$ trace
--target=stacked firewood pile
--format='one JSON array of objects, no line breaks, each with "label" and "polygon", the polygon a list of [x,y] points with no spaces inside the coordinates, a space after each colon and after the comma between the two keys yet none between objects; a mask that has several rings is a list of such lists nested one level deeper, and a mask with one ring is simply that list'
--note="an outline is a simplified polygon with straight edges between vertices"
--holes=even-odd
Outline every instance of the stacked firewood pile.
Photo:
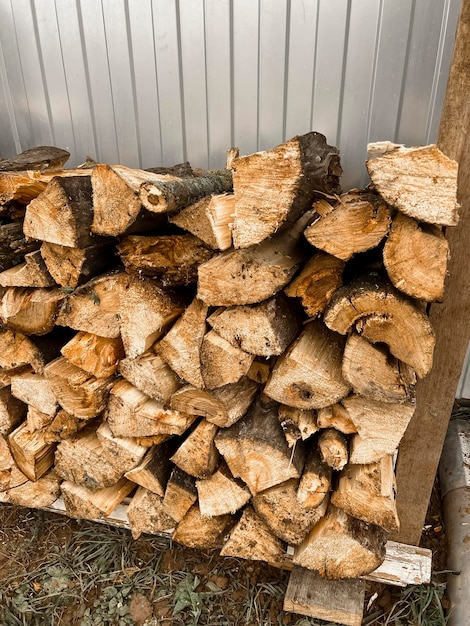
[{"label": "stacked firewood pile", "polygon": [[127,497],[127,515],[132,534],[170,532],[174,540],[190,547],[222,547],[222,554],[285,563],[287,543],[294,547],[293,562],[332,578],[354,577],[374,571],[384,559],[387,534],[398,529],[392,458],[414,412],[414,386],[431,368],[435,336],[426,314],[426,303],[442,299],[448,251],[442,227],[457,224],[456,165],[435,147],[395,149],[367,162],[373,185],[341,194],[339,153],[318,133],[309,133],[268,151],[242,157],[230,150],[225,171],[193,171],[188,164],[146,171],[91,163],[90,169],[48,171],[64,163],[42,158],[37,172],[12,165],[1,168],[0,300],[0,499],[33,507],[47,507],[61,495],[70,517],[105,518]]}]

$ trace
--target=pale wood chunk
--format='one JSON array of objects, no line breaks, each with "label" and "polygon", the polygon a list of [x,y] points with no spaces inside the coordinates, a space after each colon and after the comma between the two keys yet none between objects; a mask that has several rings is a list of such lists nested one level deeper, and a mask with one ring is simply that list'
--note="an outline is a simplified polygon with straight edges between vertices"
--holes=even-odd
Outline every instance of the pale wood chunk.
[{"label": "pale wood chunk", "polygon": [[8,494],[10,502],[19,506],[31,508],[44,508],[50,506],[58,497],[60,493],[60,485],[61,481],[53,467],[36,480],[32,481],[30,480],[9,489]]},{"label": "pale wood chunk", "polygon": [[331,406],[323,408],[318,410],[317,419],[318,427],[322,429],[327,428],[333,428],[345,434],[350,434],[357,433],[357,429],[351,419],[347,410],[340,404],[335,404]]},{"label": "pale wood chunk", "polygon": [[47,334],[53,329],[60,306],[66,295],[58,289],[46,288],[9,287],[5,290],[0,303],[0,317],[2,322],[8,329],[26,334],[41,335]]},{"label": "pale wood chunk", "polygon": [[56,395],[51,386],[49,381],[44,375],[31,372],[26,372],[12,377],[12,394],[21,401],[39,411],[52,417],[56,414],[59,407]]},{"label": "pale wood chunk", "polygon": [[129,471],[137,466],[141,462],[147,451],[147,448],[139,444],[132,438],[118,437],[113,434],[107,422],[103,421],[97,429],[95,433],[104,446],[112,464],[115,465],[121,464],[125,472]]},{"label": "pale wood chunk", "polygon": [[198,505],[194,504],[188,511],[184,517],[178,524],[172,536],[172,540],[187,547],[199,549],[212,549],[219,548],[222,544],[224,536],[231,522],[231,515],[226,515],[211,517],[206,517],[202,516]]},{"label": "pale wood chunk", "polygon": [[119,373],[128,381],[138,389],[150,397],[158,400],[164,403],[168,403],[173,395],[181,386],[181,380],[177,375],[152,348],[135,358],[125,358],[120,361],[118,365]]},{"label": "pale wood chunk", "polygon": [[209,306],[197,298],[195,298],[165,336],[154,348],[164,361],[185,381],[198,388],[204,388],[204,383],[201,371],[200,350],[206,331],[206,319]]},{"label": "pale wood chunk", "polygon": [[349,455],[348,452],[348,443],[346,437],[340,432],[333,428],[328,428],[320,433],[318,440],[318,445],[320,452],[323,461],[334,470],[342,470],[347,463]]},{"label": "pale wood chunk", "polygon": [[412,297],[430,302],[442,300],[444,293],[444,285],[449,255],[449,246],[443,233],[439,227],[419,223],[414,219],[398,212],[393,221],[391,231],[384,246],[383,255],[384,264],[390,279],[396,288]]},{"label": "pale wood chunk", "polygon": [[431,370],[435,340],[435,335],[426,313],[389,283],[374,275],[355,280],[346,286],[340,288],[333,297],[324,315],[324,321],[329,328],[344,335],[355,325],[357,331],[372,343],[380,342],[387,344],[392,355],[409,365],[414,369],[419,378],[423,377]]},{"label": "pale wood chunk", "polygon": [[228,428],[220,430],[215,440],[215,444],[227,463],[233,476],[241,478],[248,486],[252,494],[257,493],[291,478],[299,477],[304,461],[303,447],[300,443],[291,450],[286,441],[277,415],[278,405],[267,398],[257,398],[246,415]]},{"label": "pale wood chunk", "polygon": [[341,337],[331,332],[319,321],[313,321],[305,325],[304,329],[298,338],[279,359],[267,383],[264,391],[267,395],[281,403],[303,409],[316,409],[331,405],[348,394],[350,387],[343,377],[341,369],[344,341]]},{"label": "pale wood chunk", "polygon": [[92,491],[83,486],[74,483],[67,480],[62,483],[60,487],[68,517],[84,519],[103,519],[109,516],[112,512],[134,488],[134,484],[124,478],[122,478],[114,484],[107,487]]},{"label": "pale wood chunk", "polygon": [[44,262],[39,250],[25,254],[24,261],[25,262],[6,270],[0,273],[0,286],[5,287],[31,287],[38,288],[54,286],[56,283],[50,274]]},{"label": "pale wood chunk", "polygon": [[165,495],[166,488],[172,469],[170,457],[174,452],[177,444],[174,438],[159,445],[155,445],[146,451],[145,455],[139,464],[124,474],[128,479],[162,497]]},{"label": "pale wood chunk", "polygon": [[317,411],[310,409],[301,409],[282,404],[279,406],[278,415],[283,430],[290,427],[298,430],[301,439],[306,440],[319,430],[319,426],[317,423]]},{"label": "pale wood chunk", "polygon": [[436,145],[406,148],[402,147],[371,160],[367,161],[366,165],[373,184],[385,201],[407,215],[423,222],[451,226],[456,225],[458,220],[457,185],[458,163],[442,153]]},{"label": "pale wood chunk", "polygon": [[148,533],[157,534],[170,531],[175,527],[176,523],[174,519],[164,510],[162,497],[157,494],[139,486],[127,509],[127,515],[133,538],[138,539],[142,533]]},{"label": "pale wood chunk", "polygon": [[326,511],[329,498],[325,498],[316,508],[305,508],[301,506],[297,498],[298,479],[291,479],[278,485],[272,487],[255,495],[252,500],[253,507],[258,515],[276,536],[289,544],[298,545],[304,538],[311,527],[319,521]]},{"label": "pale wood chunk", "polygon": [[26,404],[19,398],[14,395],[10,386],[0,389],[0,434],[6,435],[25,417],[27,409]]},{"label": "pale wood chunk", "polygon": [[232,229],[235,206],[235,199],[234,195],[225,193],[206,197],[183,209],[178,213],[170,218],[169,221],[174,224],[198,237],[214,250],[225,250],[231,247],[232,243]]},{"label": "pale wood chunk", "polygon": [[375,345],[355,333],[351,333],[347,340],[344,352],[342,370],[344,378],[349,382],[356,394],[375,400],[383,402],[405,402],[411,400],[414,396],[414,386],[416,382],[416,375],[411,367],[391,356],[386,347],[380,344]]},{"label": "pale wood chunk", "polygon": [[229,556],[246,559],[264,561],[276,566],[282,563],[285,559],[285,543],[276,537],[251,506],[247,506],[244,511],[241,518],[230,534],[229,538],[224,545],[220,553],[221,556]]},{"label": "pale wood chunk", "polygon": [[284,289],[285,293],[292,298],[296,297],[300,299],[305,311],[310,318],[315,318],[324,310],[333,295],[342,284],[342,278],[345,262],[330,254],[320,251],[316,251],[310,259],[306,262],[298,276]]},{"label": "pale wood chunk", "polygon": [[26,422],[24,422],[9,435],[8,439],[12,453],[16,463],[22,472],[26,475],[29,480],[35,481],[48,471],[54,462],[55,444],[47,443],[44,439],[43,431],[30,431]]},{"label": "pale wood chunk", "polygon": [[124,348],[120,338],[104,338],[94,334],[85,332],[79,332],[61,349],[61,353],[70,362],[98,378],[105,378],[114,374],[117,368],[120,359],[124,357]]},{"label": "pale wood chunk", "polygon": [[163,503],[165,511],[177,522],[181,521],[197,499],[196,479],[177,467],[174,467],[167,483]]},{"label": "pale wood chunk", "polygon": [[333,493],[331,501],[335,506],[344,510],[351,516],[379,526],[390,532],[395,532],[399,530],[399,521],[396,506],[395,496],[396,490],[392,456],[388,455],[375,463],[364,465],[348,465],[341,474],[338,485]]},{"label": "pale wood chunk", "polygon": [[340,192],[339,177],[342,172],[337,148],[328,145],[324,136],[319,133],[311,132],[304,135],[295,137],[273,149],[233,159],[231,166],[234,170],[233,179],[235,199],[235,216],[233,228],[233,239],[235,248],[243,248],[259,243],[274,234],[285,221],[292,222],[299,218],[311,205],[317,191],[329,194]]},{"label": "pale wood chunk", "polygon": [[77,433],[86,426],[88,420],[81,420],[61,409],[57,413],[52,419],[52,421],[45,427],[44,434],[45,441],[50,442],[58,442],[71,437]]},{"label": "pale wood chunk", "polygon": [[163,290],[154,280],[132,276],[121,298],[119,310],[120,320],[120,330],[125,352],[127,357],[136,357],[148,350],[165,332],[170,325],[182,312],[184,308],[181,299],[176,295]]},{"label": "pale wood chunk", "polygon": [[53,415],[39,411],[30,404],[27,408],[27,413],[26,418],[28,430],[32,432],[44,429],[51,424],[54,419],[54,415]]},{"label": "pale wood chunk", "polygon": [[219,458],[217,449],[214,443],[214,439],[219,428],[206,420],[202,419],[175,452],[170,459],[175,465],[185,472],[197,478],[203,479],[208,477],[214,472]]},{"label": "pale wood chunk", "polygon": [[100,414],[106,407],[109,393],[114,381],[114,377],[97,378],[68,361],[64,357],[60,357],[47,365],[44,371],[44,375],[57,399],[58,403],[70,414],[80,419],[90,419]]},{"label": "pale wood chunk", "polygon": [[11,386],[11,377],[24,373],[33,371],[31,367],[26,365],[18,368],[8,369],[0,368],[0,389]]},{"label": "pale wood chunk", "polygon": [[246,375],[254,359],[254,355],[248,353],[234,346],[216,332],[211,329],[204,337],[200,348],[201,372],[205,387],[209,389],[215,389],[229,384],[238,382],[242,377]]},{"label": "pale wood chunk", "polygon": [[384,403],[354,395],[344,399],[342,403],[348,412],[351,419],[357,428],[358,434],[352,437],[350,452],[350,464],[364,464],[376,462],[386,455],[393,454],[401,439],[415,410],[415,403]]},{"label": "pale wood chunk", "polygon": [[354,578],[368,574],[377,568],[385,559],[386,532],[379,527],[348,516],[345,512],[330,505],[325,516],[314,526],[301,544],[297,547],[293,559],[294,564],[316,571],[322,576],[329,579]]},{"label": "pale wood chunk", "polygon": [[231,475],[227,468],[223,468],[219,467],[214,474],[206,479],[196,481],[196,485],[200,510],[202,517],[211,517],[229,514],[233,514],[240,509],[250,500],[251,496],[249,490],[240,485]]},{"label": "pale wood chunk", "polygon": [[247,373],[247,377],[251,380],[259,384],[263,384],[267,382],[271,370],[270,366],[270,362],[264,362],[261,360],[255,358],[252,363]]},{"label": "pale wood chunk", "polygon": [[50,181],[57,176],[89,176],[89,171],[81,169],[69,169],[47,172],[36,171],[30,170],[14,172],[6,171],[0,171],[0,204],[5,205],[13,201],[26,205],[44,191]]},{"label": "pale wood chunk", "polygon": [[297,493],[297,500],[300,506],[306,510],[315,509],[330,499],[328,497],[331,486],[332,476],[332,467],[323,460],[317,445],[312,445],[309,451],[298,486]]}]

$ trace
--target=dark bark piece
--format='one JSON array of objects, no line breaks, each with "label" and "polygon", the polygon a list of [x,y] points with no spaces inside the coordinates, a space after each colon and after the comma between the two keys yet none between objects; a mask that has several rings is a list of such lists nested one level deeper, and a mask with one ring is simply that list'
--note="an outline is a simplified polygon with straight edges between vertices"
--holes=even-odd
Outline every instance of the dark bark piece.
[{"label": "dark bark piece", "polygon": [[0,304],[0,317],[5,327],[11,330],[20,332],[29,335],[45,335],[53,330],[65,294],[58,289],[54,288],[44,289],[40,288],[10,287],[4,291]]},{"label": "dark bark piece", "polygon": [[181,521],[197,499],[196,479],[179,468],[174,467],[168,480],[163,501],[164,510],[177,522]]},{"label": "dark bark piece", "polygon": [[19,222],[14,222],[0,225],[0,271],[4,271],[16,266],[24,261],[25,255],[38,249],[39,245],[37,242],[27,241],[24,236],[22,224]]},{"label": "dark bark piece", "polygon": [[310,207],[317,191],[329,194],[340,192],[339,177],[342,173],[338,149],[328,145],[324,136],[314,131],[304,135],[295,137],[271,150],[233,159],[231,166],[234,170],[235,214],[233,230],[233,239],[235,248],[245,248],[261,242],[275,233],[285,221],[294,222]]},{"label": "dark bark piece", "polygon": [[179,523],[172,537],[172,540],[187,547],[201,549],[212,549],[220,547],[224,536],[231,521],[231,515],[224,515],[210,518],[202,516],[198,505],[194,504]]},{"label": "dark bark piece", "polygon": [[180,163],[173,166],[165,167],[157,167],[145,168],[144,172],[145,171],[156,174],[167,174],[183,178],[186,177],[192,177],[197,175],[193,170],[189,162],[185,161],[187,162]]},{"label": "dark bark piece", "polygon": [[70,157],[70,153],[62,149],[50,146],[40,146],[26,150],[11,158],[7,159],[0,159],[0,171],[22,171],[31,170],[44,172],[60,170]]},{"label": "dark bark piece", "polygon": [[24,264],[23,262],[0,273],[0,286],[5,287],[31,287],[38,288],[55,286],[56,283],[50,274],[44,262],[39,249],[24,255]]}]

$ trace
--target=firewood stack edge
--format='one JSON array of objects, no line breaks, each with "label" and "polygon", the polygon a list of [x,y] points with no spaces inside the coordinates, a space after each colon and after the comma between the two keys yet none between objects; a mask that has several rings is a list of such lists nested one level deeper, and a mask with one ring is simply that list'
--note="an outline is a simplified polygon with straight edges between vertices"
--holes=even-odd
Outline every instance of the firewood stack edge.
[{"label": "firewood stack edge", "polygon": [[394,149],[366,162],[372,183],[365,189],[341,193],[339,151],[313,131],[270,150],[246,156],[230,149],[225,171],[194,171],[188,163],[165,169],[138,170],[92,163],[90,168],[63,170],[64,159],[45,159],[40,148],[0,171],[0,383],[0,501],[47,508],[61,495],[70,517],[105,519],[124,500],[131,533],[170,533],[175,541],[194,548],[221,548],[221,554],[284,564],[289,544],[293,563],[332,578],[353,578],[373,572],[384,560],[386,537],[400,527],[395,504],[394,455],[415,409],[414,384],[431,370],[435,337],[425,310],[428,303],[442,300],[448,253],[444,227],[457,224],[457,165],[434,146]]}]

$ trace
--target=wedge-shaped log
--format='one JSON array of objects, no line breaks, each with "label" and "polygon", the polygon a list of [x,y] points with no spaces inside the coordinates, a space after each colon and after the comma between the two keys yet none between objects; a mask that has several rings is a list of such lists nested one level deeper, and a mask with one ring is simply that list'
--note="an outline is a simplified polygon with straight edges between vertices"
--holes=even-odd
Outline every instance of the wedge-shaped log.
[{"label": "wedge-shaped log", "polygon": [[415,404],[411,402],[407,403],[384,403],[354,395],[344,399],[342,403],[348,412],[351,419],[357,428],[358,434],[352,437],[350,452],[350,464],[366,464],[376,462],[384,456],[393,454],[401,439],[415,410]]},{"label": "wedge-shaped log", "polygon": [[127,515],[133,538],[137,540],[143,532],[156,534],[170,531],[175,527],[176,523],[163,508],[163,501],[160,495],[139,486],[127,509]]},{"label": "wedge-shaped log", "polygon": [[318,427],[322,429],[329,428],[333,428],[345,434],[350,434],[357,433],[357,429],[351,419],[347,410],[339,403],[328,407],[318,410],[317,417],[317,421]]},{"label": "wedge-shaped log", "polygon": [[290,544],[297,545],[302,541],[311,527],[317,523],[326,512],[328,498],[324,498],[322,502],[315,508],[304,509],[299,503],[297,496],[298,479],[291,479],[259,493],[253,497],[252,504],[257,514],[277,537]]},{"label": "wedge-shaped log", "polygon": [[0,226],[0,271],[4,271],[17,265],[23,262],[26,254],[33,252],[39,248],[38,242],[27,241],[24,236],[22,222],[12,222]]},{"label": "wedge-shaped log", "polygon": [[298,478],[304,462],[303,446],[298,444],[293,451],[289,447],[284,436],[277,414],[278,405],[267,398],[257,398],[245,416],[230,427],[220,430],[215,440],[216,445],[219,451],[224,457],[234,477],[240,477],[248,486],[251,492],[255,494],[290,478]]},{"label": "wedge-shaped log", "polygon": [[43,242],[40,249],[40,253],[49,272],[55,282],[63,287],[74,289],[78,286],[85,283],[94,277],[111,268],[116,262],[114,251],[114,242],[107,239],[101,239],[86,247],[70,247],[48,242]]},{"label": "wedge-shaped log", "polygon": [[151,437],[163,435],[180,435],[195,421],[195,416],[183,413],[169,408],[160,401],[154,398],[150,398],[136,388],[126,380],[120,380],[112,386],[106,412],[106,418],[114,435],[122,437]]},{"label": "wedge-shaped log", "polygon": [[179,447],[170,459],[175,465],[188,474],[201,479],[209,477],[214,471],[217,465],[219,454],[213,442],[219,428],[206,420],[202,419]]},{"label": "wedge-shaped log", "polygon": [[374,274],[358,279],[339,289],[333,297],[324,315],[324,321],[329,328],[344,335],[355,325],[357,331],[372,343],[380,342],[387,344],[391,353],[398,359],[410,365],[421,379],[431,370],[435,340],[434,332],[426,314],[416,305],[388,282]]},{"label": "wedge-shaped log", "polygon": [[435,144],[421,147],[399,148],[374,159],[367,161],[366,165],[373,184],[380,195],[391,205],[396,207],[403,213],[418,220],[429,223],[451,226],[456,224],[458,220],[457,187],[457,179],[458,163],[443,154]]},{"label": "wedge-shaped log", "polygon": [[315,318],[324,310],[333,295],[342,284],[342,276],[344,268],[344,261],[336,257],[321,251],[316,251],[312,257],[306,262],[298,276],[286,287],[285,292],[289,297],[296,297],[300,299],[305,311],[310,318]]},{"label": "wedge-shaped log", "polygon": [[14,396],[26,404],[43,413],[52,417],[56,414],[59,408],[57,398],[51,386],[49,381],[43,374],[39,374],[32,372],[26,372],[12,377],[12,385],[11,389]]},{"label": "wedge-shaped log", "polygon": [[298,338],[291,346],[279,359],[266,385],[264,392],[270,397],[281,403],[303,409],[316,409],[331,405],[348,394],[350,386],[343,378],[341,370],[344,343],[344,339],[326,329],[320,321],[312,321],[307,324]]},{"label": "wedge-shaped log", "polygon": [[232,238],[231,234],[235,207],[235,198],[233,194],[220,194],[206,197],[183,209],[178,213],[169,219],[170,222],[191,233],[203,241],[214,250],[225,250],[231,247],[232,243]]},{"label": "wedge-shaped log", "polygon": [[31,287],[38,288],[54,286],[56,283],[50,274],[46,266],[39,250],[31,252],[24,255],[24,262],[0,273],[0,286],[5,287]]},{"label": "wedge-shaped log", "polygon": [[201,372],[205,387],[209,389],[215,389],[238,381],[247,374],[254,359],[254,355],[247,353],[239,348],[235,347],[213,330],[210,330],[204,337],[200,348]]},{"label": "wedge-shaped log", "polygon": [[70,414],[80,419],[90,419],[98,415],[105,409],[109,393],[114,381],[113,377],[97,378],[61,357],[48,364],[44,371],[44,375],[48,381],[60,405]]},{"label": "wedge-shaped log", "polygon": [[171,399],[171,407],[179,411],[204,417],[208,421],[221,427],[229,427],[246,413],[258,389],[258,384],[243,376],[238,382],[220,387],[211,391],[201,390],[191,386],[185,386],[174,393]]},{"label": "wedge-shaped log", "polygon": [[11,386],[11,377],[27,372],[31,372],[32,368],[29,366],[22,366],[17,368],[9,369],[0,368],[0,389]]},{"label": "wedge-shaped log", "polygon": [[93,210],[91,181],[89,176],[74,176],[72,177],[56,177],[51,180],[44,191],[27,206],[23,228],[25,235],[30,238],[71,247],[85,247],[93,243],[94,237],[90,230],[93,217]]},{"label": "wedge-shaped log", "polygon": [[346,437],[340,432],[333,428],[328,428],[321,432],[318,439],[318,445],[321,457],[324,462],[334,470],[342,470],[348,461],[348,443]]},{"label": "wedge-shaped log", "polygon": [[449,246],[443,233],[439,227],[420,223],[405,215],[398,213],[393,220],[391,231],[384,247],[383,254],[384,264],[390,279],[396,288],[412,297],[430,302],[442,300],[444,293],[444,285],[449,254]]},{"label": "wedge-shaped log", "polygon": [[44,191],[50,181],[57,176],[89,176],[89,172],[82,169],[68,169],[66,170],[59,170],[52,172],[42,172],[29,170],[25,170],[16,172],[6,171],[0,171],[0,205],[5,205],[13,201],[26,205]]},{"label": "wedge-shaped log", "polygon": [[134,488],[134,484],[126,479],[122,478],[114,484],[104,488],[93,491],[70,481],[64,481],[60,487],[67,514],[70,517],[82,519],[103,519],[109,516],[112,512]]},{"label": "wedge-shaped log", "polygon": [[67,296],[55,323],[62,326],[66,326],[75,330],[93,333],[101,337],[116,338],[120,336],[120,300],[129,280],[129,275],[123,273],[111,273],[93,279]]},{"label": "wedge-shaped log", "polygon": [[335,506],[344,510],[351,516],[379,526],[390,532],[395,532],[399,530],[399,523],[395,499],[396,488],[392,456],[388,455],[376,463],[364,465],[348,465],[341,474],[337,487],[333,493],[331,501]]},{"label": "wedge-shaped log", "polygon": [[169,459],[175,450],[176,444],[175,438],[161,444],[153,446],[148,450],[140,463],[125,474],[128,479],[162,497],[165,495],[166,486],[172,470],[172,466]]},{"label": "wedge-shaped log", "polygon": [[9,435],[8,439],[12,453],[16,463],[22,472],[26,475],[29,480],[35,481],[43,475],[54,464],[54,455],[56,444],[45,442],[43,431],[30,431],[27,422],[25,421]]},{"label": "wedge-shaped log", "polygon": [[138,389],[150,397],[165,403],[168,403],[173,394],[181,387],[181,381],[177,375],[152,348],[136,358],[125,358],[120,361],[118,367],[119,373],[128,381]]},{"label": "wedge-shaped log", "polygon": [[217,255],[198,268],[198,297],[209,305],[220,306],[244,305],[258,303],[273,296],[286,286],[293,277],[302,261],[307,257],[307,251],[299,244],[303,231],[313,216],[313,212],[308,212],[289,228],[285,228],[260,244],[241,250],[229,250]]},{"label": "wedge-shaped log", "polygon": [[244,511],[238,523],[232,530],[228,539],[220,552],[221,556],[229,556],[246,559],[263,561],[275,566],[281,565],[285,560],[285,545],[283,541],[276,537],[251,506],[247,506]]},{"label": "wedge-shaped log", "polygon": [[294,563],[308,569],[317,571],[323,576],[330,579],[349,578],[355,578],[368,574],[376,569],[385,559],[386,532],[379,527],[348,516],[345,512],[330,505],[325,516],[314,526],[301,544],[297,547],[293,559]]},{"label": "wedge-shaped log", "polygon": [[128,272],[147,276],[158,277],[164,286],[182,286],[197,282],[197,272],[199,265],[209,260],[215,254],[201,239],[190,234],[182,235],[136,236],[126,237],[119,242],[117,248],[122,261]]},{"label": "wedge-shaped log", "polygon": [[70,362],[96,377],[97,378],[105,378],[114,374],[120,359],[124,357],[124,349],[120,338],[104,338],[91,333],[79,332],[61,349],[61,354]]},{"label": "wedge-shaped log", "polygon": [[29,405],[27,408],[26,421],[28,430],[31,432],[44,429],[52,423],[54,416],[37,410],[33,406]]},{"label": "wedge-shaped log", "polygon": [[259,384],[263,384],[267,382],[270,372],[270,363],[260,358],[260,359],[255,358],[252,363],[247,373],[247,377],[251,380]]},{"label": "wedge-shaped log", "polygon": [[300,506],[306,510],[315,509],[321,505],[324,501],[328,501],[327,497],[331,488],[332,474],[332,467],[323,460],[316,441],[310,447],[297,489],[297,500]]},{"label": "wedge-shaped log", "polygon": [[278,416],[283,430],[287,438],[287,432],[291,432],[297,441],[298,438],[306,440],[319,430],[317,423],[317,412],[314,410],[300,409],[286,405],[280,405],[278,411]]},{"label": "wedge-shaped log", "polygon": [[27,409],[26,404],[14,395],[10,386],[0,389],[0,434],[7,434],[25,417]]},{"label": "wedge-shaped log", "polygon": [[204,383],[201,371],[200,349],[206,332],[206,319],[209,306],[196,297],[165,336],[154,347],[156,351],[167,364],[185,381],[198,388],[204,388]]},{"label": "wedge-shaped log", "polygon": [[50,334],[43,339],[34,337],[30,338],[21,333],[3,329],[0,333],[0,367],[5,370],[12,370],[30,365],[36,373],[42,373],[46,362],[56,357],[59,353],[57,345],[57,340],[60,346],[64,337],[58,337],[57,333]]},{"label": "wedge-shaped log", "polygon": [[211,517],[229,514],[233,514],[240,509],[250,500],[251,496],[250,491],[240,484],[240,481],[235,480],[226,466],[222,464],[209,478],[202,480],[197,480],[196,485],[200,510],[202,517]]},{"label": "wedge-shaped log", "polygon": [[62,409],[57,412],[57,413],[52,419],[49,424],[45,427],[44,434],[45,441],[50,442],[58,442],[71,437],[77,433],[85,427],[88,421],[84,420],[81,420]]},{"label": "wedge-shaped log", "polygon": [[351,333],[347,340],[344,352],[342,370],[344,378],[348,381],[356,394],[382,402],[405,402],[411,400],[414,396],[414,385],[416,381],[416,375],[411,367],[391,356],[386,347],[380,344],[375,345],[355,333]]},{"label": "wedge-shaped log", "polygon": [[300,328],[300,319],[296,311],[282,293],[257,305],[247,306],[235,306],[224,309],[220,308],[210,315],[207,320],[213,329],[233,346],[255,355],[267,357],[281,354],[297,335]]},{"label": "wedge-shaped log", "polygon": [[329,194],[340,192],[339,177],[342,173],[338,149],[328,145],[324,136],[319,133],[311,132],[304,135],[295,137],[271,150],[236,158],[232,162],[235,199],[235,216],[233,228],[233,240],[236,248],[244,248],[257,244],[274,234],[285,221],[294,222],[310,207],[317,191]]},{"label": "wedge-shaped log", "polygon": [[213,517],[203,517],[198,505],[194,504],[179,523],[172,536],[172,540],[187,547],[199,549],[213,549],[218,548],[222,545],[224,536],[230,524],[232,519],[230,515],[225,515]]},{"label": "wedge-shaped log", "polygon": [[173,321],[180,315],[184,308],[181,298],[170,292],[162,289],[157,283],[148,278],[141,278],[132,276],[125,291],[121,297],[119,309],[121,335],[127,357],[137,357],[151,347],[162,335]]},{"label": "wedge-shaped log", "polygon": [[70,156],[69,152],[65,150],[51,146],[40,146],[28,149],[9,159],[0,159],[0,171],[23,171],[30,170],[43,172],[47,172],[61,169]]},{"label": "wedge-shaped log", "polygon": [[172,471],[167,484],[163,501],[163,505],[166,512],[177,522],[181,521],[197,499],[196,479],[177,467],[174,467]]},{"label": "wedge-shaped log", "polygon": [[52,468],[35,481],[27,480],[25,482],[21,481],[16,487],[12,487],[8,492],[8,497],[10,502],[19,506],[31,508],[42,508],[49,507],[57,499],[60,494],[60,478]]},{"label": "wedge-shaped log", "polygon": [[10,287],[5,290],[0,303],[0,315],[2,322],[8,329],[21,332],[28,335],[43,335],[49,333],[53,329],[60,306],[66,295],[58,289],[52,288],[46,289],[38,288]]},{"label": "wedge-shaped log", "polygon": [[305,236],[311,245],[344,261],[349,260],[354,254],[366,251],[377,246],[389,231],[391,222],[391,210],[383,200],[378,196],[369,192],[352,192],[342,195],[327,214],[318,216],[315,220],[305,231]]},{"label": "wedge-shaped log", "polygon": [[113,434],[107,422],[103,421],[96,430],[97,437],[101,441],[107,452],[112,458],[111,462],[116,465],[121,464],[127,468],[134,468],[141,462],[147,452],[147,448],[141,445],[132,438],[118,437]]}]

